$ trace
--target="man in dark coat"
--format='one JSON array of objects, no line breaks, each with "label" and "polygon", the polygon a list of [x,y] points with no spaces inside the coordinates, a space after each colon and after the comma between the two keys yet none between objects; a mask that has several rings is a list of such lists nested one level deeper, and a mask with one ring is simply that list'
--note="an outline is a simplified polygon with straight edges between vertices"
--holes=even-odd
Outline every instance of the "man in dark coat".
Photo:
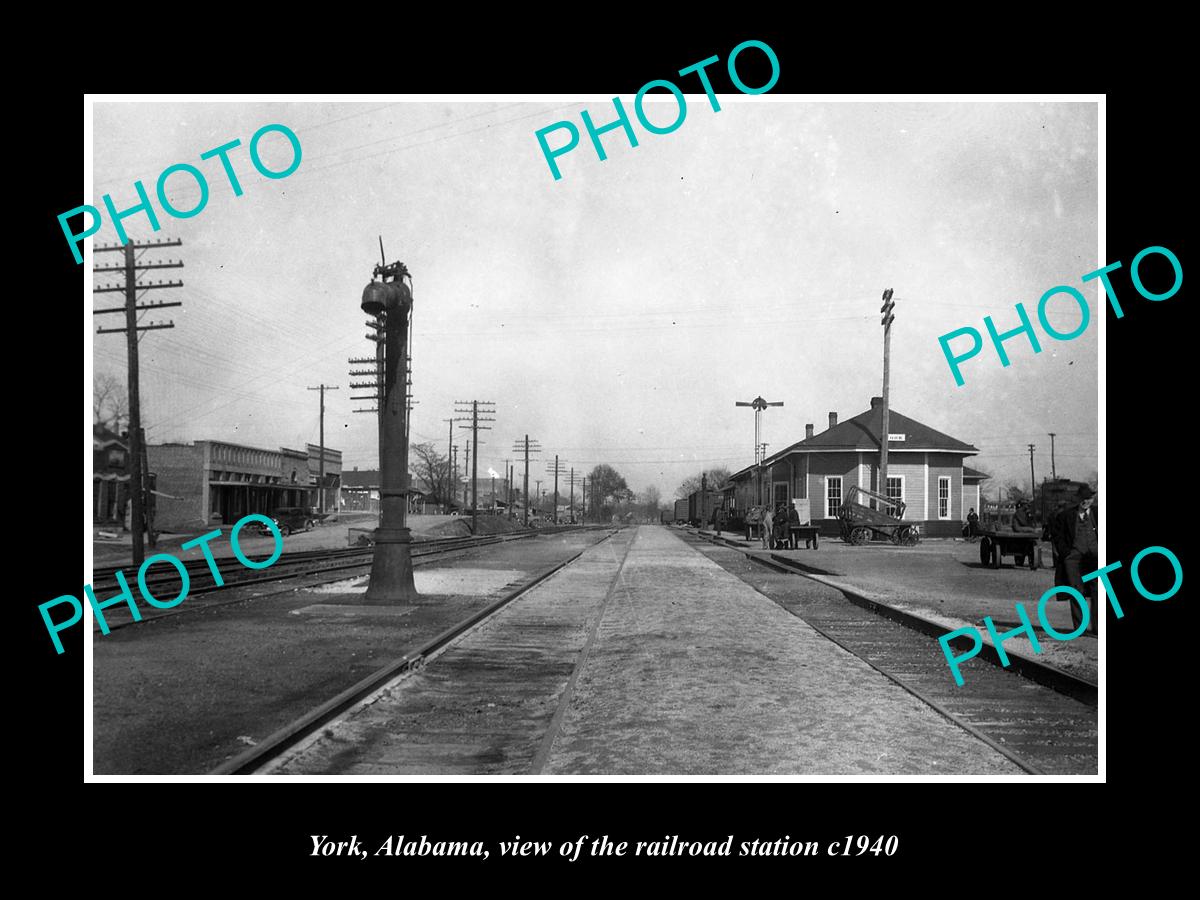
[{"label": "man in dark coat", "polygon": [[773,534],[775,549],[786,549],[789,535],[788,526],[788,516],[785,505],[781,504],[776,509],[773,521],[774,535]]},{"label": "man in dark coat", "polygon": [[[1081,578],[1097,569],[1098,528],[1095,510],[1095,493],[1085,485],[1081,490],[1079,504],[1062,510],[1053,517],[1048,528],[1049,538],[1053,544],[1056,567],[1055,574],[1055,586],[1071,586],[1089,599],[1091,609],[1090,631],[1098,634],[1097,580],[1093,579],[1085,585]],[[1070,602],[1073,626],[1077,630],[1082,621],[1082,613],[1077,602],[1068,595],[1058,594],[1058,599]]]},{"label": "man in dark coat", "polygon": [[788,530],[785,536],[789,542],[789,546],[792,546],[791,541],[792,537],[791,528],[800,525],[800,519],[798,511],[794,504],[789,504],[787,511],[787,524]]},{"label": "man in dark coat", "polygon": [[1039,530],[1036,526],[1032,523],[1028,503],[1022,499],[1016,502],[1016,507],[1011,524],[1012,530],[1018,532]]}]

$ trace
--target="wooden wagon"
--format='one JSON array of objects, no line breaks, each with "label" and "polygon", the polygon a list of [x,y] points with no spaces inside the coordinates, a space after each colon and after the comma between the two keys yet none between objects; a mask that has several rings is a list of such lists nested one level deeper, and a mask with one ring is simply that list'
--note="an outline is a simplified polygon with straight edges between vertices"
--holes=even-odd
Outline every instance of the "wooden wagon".
[{"label": "wooden wagon", "polygon": [[1039,546],[1041,535],[1040,531],[1017,531],[993,529],[979,531],[979,551],[981,564],[993,568],[1000,568],[1004,556],[1011,556],[1018,567],[1024,566],[1027,560],[1031,570],[1037,570],[1041,563]]},{"label": "wooden wagon", "polygon": [[865,544],[877,536],[898,545],[912,546],[920,541],[920,530],[918,524],[902,521],[906,503],[857,486],[852,486],[838,512],[839,526],[842,540],[850,544]]}]

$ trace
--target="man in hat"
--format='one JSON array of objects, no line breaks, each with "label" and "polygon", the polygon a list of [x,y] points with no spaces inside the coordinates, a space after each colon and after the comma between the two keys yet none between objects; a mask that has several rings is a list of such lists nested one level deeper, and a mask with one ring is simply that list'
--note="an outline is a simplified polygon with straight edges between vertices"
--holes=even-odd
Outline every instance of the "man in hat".
[{"label": "man in hat", "polygon": [[[1053,544],[1056,564],[1055,585],[1073,587],[1089,600],[1091,608],[1090,631],[1098,634],[1097,580],[1093,579],[1085,585],[1081,578],[1097,569],[1098,528],[1095,510],[1095,493],[1086,485],[1080,489],[1078,504],[1062,510],[1053,517],[1048,530],[1050,539]],[[1073,627],[1078,629],[1082,621],[1082,612],[1077,601],[1069,595],[1058,594],[1057,599],[1070,602]]]},{"label": "man in hat", "polygon": [[1016,508],[1012,520],[1012,529],[1015,531],[1033,531],[1038,530],[1031,520],[1028,502],[1024,500],[1020,500],[1016,502]]}]

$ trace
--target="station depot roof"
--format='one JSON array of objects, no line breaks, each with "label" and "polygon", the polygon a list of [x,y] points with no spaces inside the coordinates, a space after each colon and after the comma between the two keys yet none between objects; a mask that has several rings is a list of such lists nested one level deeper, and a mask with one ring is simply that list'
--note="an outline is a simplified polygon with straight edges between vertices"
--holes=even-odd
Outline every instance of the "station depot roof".
[{"label": "station depot roof", "polygon": [[[879,452],[882,427],[883,404],[875,403],[870,410],[837,424],[823,432],[795,443],[763,460],[763,465],[769,466],[794,453],[839,452]],[[891,437],[888,443],[889,452],[932,452],[955,453],[967,456],[979,453],[978,448],[934,429],[893,409],[889,414],[888,432]],[[731,482],[753,471],[756,467],[752,464],[729,477]]]}]

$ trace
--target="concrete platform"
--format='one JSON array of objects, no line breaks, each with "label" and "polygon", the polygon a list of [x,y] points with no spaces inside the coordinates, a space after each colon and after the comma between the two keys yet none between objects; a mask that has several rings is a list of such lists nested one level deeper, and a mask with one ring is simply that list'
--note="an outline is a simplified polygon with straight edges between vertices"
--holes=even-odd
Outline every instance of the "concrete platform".
[{"label": "concrete platform", "polygon": [[650,526],[639,528],[544,769],[547,773],[800,774],[1021,774],[1007,759],[945,720],[901,688],[690,547],[668,529]]},{"label": "concrete platform", "polygon": [[817,775],[894,774],[1021,775],[1007,759],[956,726],[662,527],[643,526],[588,549],[581,558],[448,648],[425,668],[386,687],[271,768],[274,773],[411,774],[794,774]]},{"label": "concrete platform", "polygon": [[[768,556],[777,556],[805,566],[815,580],[914,614],[952,629],[973,624],[990,644],[982,619],[990,615],[997,628],[1004,631],[1021,625],[1014,608],[1019,600],[1036,624],[1037,601],[1053,584],[1053,568],[1028,569],[1006,562],[1000,570],[991,569],[980,564],[978,543],[943,539],[927,540],[912,548],[880,543],[852,547],[835,538],[822,542],[820,550],[785,550],[763,551],[757,541],[739,549]],[[1041,660],[1094,683],[1098,681],[1099,639],[1090,632],[1069,642],[1040,639],[1041,654],[1035,654],[1029,640],[1020,635],[1005,642],[1006,649]],[[1056,601],[1047,604],[1047,619],[1061,633],[1073,631],[1068,604]],[[741,536],[725,531],[720,537],[737,540]],[[701,536],[714,534],[710,531],[700,531]]]}]

